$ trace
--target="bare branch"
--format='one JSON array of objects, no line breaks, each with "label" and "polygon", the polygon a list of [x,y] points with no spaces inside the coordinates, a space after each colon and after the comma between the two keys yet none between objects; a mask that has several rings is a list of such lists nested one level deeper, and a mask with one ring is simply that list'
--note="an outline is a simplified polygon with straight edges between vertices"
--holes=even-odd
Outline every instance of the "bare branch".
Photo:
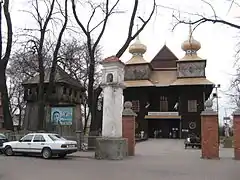
[{"label": "bare branch", "polygon": [[80,27],[86,36],[89,37],[89,34],[79,19],[77,14],[76,11],[76,5],[74,1],[75,0],[72,0],[72,8],[74,16],[75,19],[77,23]]},{"label": "bare branch", "polygon": [[132,40],[136,38],[139,34],[145,27],[151,19],[155,11],[156,7],[156,0],[153,0],[153,7],[151,12],[147,20],[142,19],[144,18],[138,17],[143,23],[142,25],[137,31],[134,35],[132,35],[132,31],[134,23],[134,20],[136,15],[138,3],[138,0],[135,0],[134,8],[133,9],[132,16],[130,21],[129,28],[128,36],[124,44],[118,52],[117,51],[116,57],[121,57],[122,55],[125,51]]},{"label": "bare branch", "polygon": [[12,27],[12,23],[10,14],[8,8],[9,10],[9,0],[5,0],[4,3],[3,7],[4,9],[4,14],[6,19],[7,27],[8,31],[7,29],[7,44],[4,57],[2,58],[4,59],[2,59],[5,66],[6,68],[9,59],[10,57],[12,46],[12,34],[13,36]]},{"label": "bare branch", "polygon": [[212,5],[208,2],[204,0],[200,0],[210,6],[211,10],[212,9],[214,16],[215,19],[217,19],[217,16],[215,10]]}]

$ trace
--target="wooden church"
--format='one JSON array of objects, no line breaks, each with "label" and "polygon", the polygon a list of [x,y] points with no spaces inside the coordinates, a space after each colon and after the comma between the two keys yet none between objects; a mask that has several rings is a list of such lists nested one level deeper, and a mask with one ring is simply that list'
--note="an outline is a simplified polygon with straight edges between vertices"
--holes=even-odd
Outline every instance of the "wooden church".
[{"label": "wooden church", "polygon": [[165,44],[153,59],[149,62],[145,60],[143,56],[147,49],[145,45],[140,42],[139,38],[130,46],[129,51],[132,55],[131,59],[125,63],[125,78],[124,101],[131,101],[133,104],[133,110],[137,113],[136,122],[136,133],[140,133],[142,130],[148,137],[171,138],[185,138],[190,134],[201,135],[201,119],[200,115],[204,108],[204,103],[209,97],[215,85],[207,79],[205,74],[206,60],[199,57],[197,51],[201,48],[201,44],[193,38],[191,28],[190,26],[189,38],[182,43],[181,49],[186,52],[184,58],[178,59],[174,54]]}]

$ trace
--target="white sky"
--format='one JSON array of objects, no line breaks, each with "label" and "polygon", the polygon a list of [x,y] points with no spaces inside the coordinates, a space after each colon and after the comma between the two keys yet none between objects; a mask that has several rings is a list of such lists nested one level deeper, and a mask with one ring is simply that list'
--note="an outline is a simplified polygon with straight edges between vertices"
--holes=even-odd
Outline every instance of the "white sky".
[{"label": "white sky", "polygon": [[[199,56],[207,59],[207,64],[206,75],[209,80],[217,84],[221,84],[221,90],[224,91],[229,88],[230,81],[235,71],[233,65],[235,60],[234,55],[235,55],[238,31],[223,25],[217,24],[205,23],[198,27],[193,34],[194,38],[200,42],[202,46],[198,53]],[[166,42],[167,46],[180,58],[184,56],[184,53],[181,49],[181,43],[188,37],[188,25],[179,25],[172,33],[173,23],[174,21],[172,17],[173,10],[160,7],[157,8],[157,13],[141,34],[139,39],[149,48],[145,54],[145,59],[149,61],[152,59],[164,44]],[[127,34],[128,25],[134,0],[121,0],[119,8],[122,10],[127,10],[127,12],[123,14],[117,14],[111,17],[104,36],[100,43],[103,48],[104,57],[108,57],[116,53],[123,43]],[[193,13],[204,14],[209,17],[213,15],[211,8],[200,0],[183,0],[179,1],[173,0],[157,0],[157,4],[171,7],[182,10],[181,17],[187,20],[191,18],[192,22],[198,18],[191,15],[183,13],[183,11]],[[15,28],[18,27],[29,27],[30,21],[34,22],[29,15],[20,11],[27,8],[27,0],[12,0],[11,8],[13,24]],[[230,5],[227,0],[208,0],[214,7],[217,15],[226,20],[237,23],[238,9],[233,7],[229,14],[227,13]],[[219,106],[220,110],[220,117],[224,116],[226,110],[228,115],[230,115],[232,111],[230,108],[228,97],[220,92]],[[152,0],[140,0],[140,7],[138,15],[145,17],[148,15],[152,7]],[[81,20],[87,22],[89,15],[87,7],[78,9],[79,15],[81,12]],[[125,52],[121,59],[126,62],[132,56],[127,52]],[[95,22],[101,18],[100,14],[94,20]],[[136,21],[136,24],[141,22]]]}]

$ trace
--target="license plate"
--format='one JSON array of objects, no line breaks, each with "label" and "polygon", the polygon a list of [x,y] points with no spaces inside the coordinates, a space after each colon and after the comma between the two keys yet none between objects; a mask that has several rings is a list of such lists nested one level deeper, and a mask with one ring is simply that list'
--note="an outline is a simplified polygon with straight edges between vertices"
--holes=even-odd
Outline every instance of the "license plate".
[{"label": "license plate", "polygon": [[75,147],[75,145],[68,145],[68,147]]}]

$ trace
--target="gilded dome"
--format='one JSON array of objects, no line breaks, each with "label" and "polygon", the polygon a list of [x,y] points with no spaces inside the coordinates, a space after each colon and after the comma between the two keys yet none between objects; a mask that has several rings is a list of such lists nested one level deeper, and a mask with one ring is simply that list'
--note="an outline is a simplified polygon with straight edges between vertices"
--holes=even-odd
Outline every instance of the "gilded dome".
[{"label": "gilded dome", "polygon": [[132,54],[144,54],[146,52],[147,48],[145,45],[140,42],[139,38],[137,38],[135,42],[129,47],[129,52]]}]

